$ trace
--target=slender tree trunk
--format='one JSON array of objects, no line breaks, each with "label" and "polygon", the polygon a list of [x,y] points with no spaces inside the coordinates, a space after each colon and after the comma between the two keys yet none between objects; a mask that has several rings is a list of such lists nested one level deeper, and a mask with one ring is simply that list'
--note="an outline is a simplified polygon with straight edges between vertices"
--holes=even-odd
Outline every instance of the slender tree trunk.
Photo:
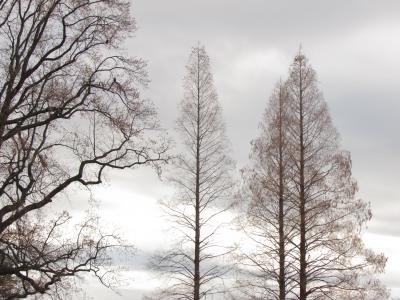
[{"label": "slender tree trunk", "polygon": [[282,116],[283,118],[282,109],[282,90],[280,86],[279,99],[279,300],[285,300],[286,291],[285,288],[285,246],[284,223],[284,185],[283,178],[284,174],[283,165],[283,129],[282,127],[283,123]]},{"label": "slender tree trunk", "polygon": [[304,126],[303,122],[304,117],[303,112],[303,97],[302,74],[300,69],[300,91],[299,95],[300,99],[299,104],[299,110],[300,120],[299,124],[300,146],[300,183],[299,208],[300,220],[300,300],[306,300],[307,282],[307,277],[306,270],[307,266],[306,259],[306,240],[305,199],[305,181],[304,174],[305,170],[304,165],[305,164],[304,157]]},{"label": "slender tree trunk", "polygon": [[196,200],[195,207],[195,254],[194,261],[195,267],[193,300],[200,300],[200,73],[199,50],[197,53],[197,70],[198,74],[197,79],[197,122],[196,145],[196,172],[195,195]]}]

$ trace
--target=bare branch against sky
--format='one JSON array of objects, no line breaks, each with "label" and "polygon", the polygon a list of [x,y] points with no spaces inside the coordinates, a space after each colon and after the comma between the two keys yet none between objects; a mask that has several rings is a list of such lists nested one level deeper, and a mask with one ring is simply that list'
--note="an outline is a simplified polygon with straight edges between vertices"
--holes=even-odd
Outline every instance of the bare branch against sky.
[{"label": "bare branch against sky", "polygon": [[67,211],[56,213],[46,209],[77,185],[88,187],[102,183],[104,171],[108,168],[121,169],[132,168],[139,165],[157,165],[165,160],[166,146],[149,135],[158,128],[156,114],[151,104],[141,98],[136,85],[146,83],[145,63],[140,59],[130,58],[119,53],[119,43],[135,30],[135,24],[129,13],[129,3],[120,0],[104,1],[23,1],[5,0],[0,2],[0,36],[1,42],[0,75],[0,249],[0,276],[8,278],[12,283],[10,288],[2,289],[2,299],[12,299],[47,293],[60,294],[58,290],[70,288],[68,279],[82,273],[93,273],[106,287],[111,285],[109,252],[112,247],[124,246],[116,233],[102,231],[95,216],[90,216],[78,226],[74,235],[69,225],[70,215]]},{"label": "bare branch against sky", "polygon": [[[375,1],[351,0],[342,3],[337,1],[207,0],[0,0],[0,299],[44,292],[58,299],[80,299],[83,295],[97,299],[139,299],[169,285],[148,269],[149,258],[162,249],[180,250],[171,241],[177,239],[158,202],[173,199],[184,204],[182,190],[159,175],[166,164],[173,170],[179,160],[169,161],[169,135],[175,139],[176,151],[189,154],[191,149],[184,150],[185,137],[176,133],[176,120],[182,120],[181,98],[188,92],[187,79],[189,69],[182,68],[191,47],[201,41],[212,59],[212,91],[218,91],[218,112],[222,110],[231,159],[237,162],[235,192],[240,205],[225,211],[230,201],[218,201],[208,213],[222,211],[206,231],[235,218],[242,231],[220,227],[210,243],[215,250],[202,252],[207,258],[226,251],[226,245],[240,244],[234,253],[239,263],[233,266],[223,259],[213,259],[196,269],[195,260],[201,260],[201,244],[187,253],[193,260],[193,280],[209,270],[234,270],[208,286],[231,293],[213,295],[214,299],[254,296],[251,284],[263,287],[270,298],[284,299],[338,296],[339,288],[358,288],[357,300],[367,295],[382,300],[385,295],[375,296],[371,290],[386,292],[380,283],[390,289],[392,299],[400,296],[400,201],[399,180],[400,158],[399,120],[400,110],[398,74],[400,67],[400,2],[396,0]],[[304,66],[313,76],[309,86],[299,89],[299,60],[293,61],[300,44],[313,64]],[[202,288],[192,280],[193,293],[184,297],[202,298]],[[194,178],[173,172],[176,182],[184,183]],[[300,131],[300,106],[304,111],[303,135]],[[301,106],[299,90],[308,89],[307,95]],[[119,282],[119,295],[107,288]],[[109,251],[110,247],[127,245],[119,250]],[[76,278],[87,271],[95,275]],[[268,107],[265,111],[267,96],[272,95]],[[219,174],[229,175],[218,167]]]}]

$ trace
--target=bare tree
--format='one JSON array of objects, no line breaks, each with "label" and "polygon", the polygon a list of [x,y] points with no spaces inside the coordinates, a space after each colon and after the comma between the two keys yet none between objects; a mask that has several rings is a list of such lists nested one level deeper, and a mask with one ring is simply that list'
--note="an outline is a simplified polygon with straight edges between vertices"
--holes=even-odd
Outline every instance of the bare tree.
[{"label": "bare tree", "polygon": [[224,126],[210,68],[210,63],[204,47],[198,46],[192,49],[187,67],[187,73],[184,79],[185,95],[180,107],[180,116],[177,122],[177,127],[183,142],[183,154],[176,159],[174,166],[174,171],[171,179],[178,189],[178,193],[175,198],[170,201],[164,202],[164,207],[174,226],[181,237],[174,249],[158,256],[153,262],[153,267],[170,278],[170,285],[157,298],[176,299],[190,299],[197,300],[207,298],[219,291],[215,281],[222,277],[226,271],[218,258],[227,252],[226,248],[216,242],[215,236],[221,225],[219,218],[229,207],[229,197],[232,184],[230,173],[233,167],[233,162],[227,155],[227,143]]},{"label": "bare tree", "polygon": [[[147,84],[145,63],[139,59],[126,57],[118,46],[135,28],[134,20],[130,17],[129,1],[121,0],[0,0],[0,208],[0,282],[9,282],[7,278],[12,278],[14,288],[5,291],[5,299],[21,298],[38,293],[46,293],[55,285],[61,285],[67,278],[83,272],[93,272],[106,285],[104,264],[108,262],[107,249],[120,243],[116,235],[100,232],[91,218],[81,225],[75,237],[64,236],[62,230],[70,218],[65,212],[54,216],[50,220],[38,218],[51,203],[59,201],[74,186],[88,187],[101,183],[104,171],[108,168],[124,169],[144,164],[157,165],[166,159],[166,145],[151,132],[158,128],[155,112],[151,104],[139,97],[138,84]],[[2,284],[2,292],[7,286]]]},{"label": "bare tree", "polygon": [[[287,133],[291,159],[291,182],[289,183],[297,209],[297,217],[292,219],[297,232],[296,238],[290,240],[296,248],[298,263],[298,299],[371,299],[371,295],[379,295],[375,298],[384,299],[387,291],[369,276],[383,271],[387,258],[382,254],[376,254],[365,248],[360,236],[362,230],[371,217],[369,203],[356,198],[357,184],[352,175],[350,153],[339,149],[338,134],[332,123],[327,106],[318,88],[316,74],[303,54],[299,52],[294,59],[287,82],[289,101],[288,115],[289,119]],[[365,282],[375,283],[366,286]]]},{"label": "bare tree", "polygon": [[250,156],[252,162],[251,166],[242,171],[243,179],[243,187],[240,193],[241,202],[247,204],[244,215],[240,213],[238,219],[241,231],[245,233],[250,240],[238,256],[242,269],[242,275],[239,284],[240,290],[251,299],[277,299],[281,300],[288,299],[293,296],[295,286],[293,265],[294,261],[290,251],[294,248],[290,243],[294,233],[294,228],[290,226],[290,220],[293,216],[293,205],[288,184],[290,166],[289,147],[287,139],[288,132],[288,93],[284,83],[279,82],[272,95],[260,126],[261,130],[260,136],[252,142],[252,148]]},{"label": "bare tree", "polygon": [[318,88],[316,75],[303,54],[299,53],[295,58],[287,81],[278,85],[273,94],[261,125],[262,132],[259,138],[254,141],[250,157],[253,161],[252,165],[243,171],[244,184],[240,194],[243,203],[247,205],[244,216],[239,217],[241,228],[251,240],[238,256],[241,264],[239,286],[243,296],[253,299],[387,299],[389,293],[374,275],[383,271],[387,258],[382,254],[376,254],[364,246],[360,236],[366,223],[372,217],[368,203],[356,198],[357,185],[351,174],[351,161],[349,153],[340,149],[338,139],[338,134],[332,124],[327,107]]}]

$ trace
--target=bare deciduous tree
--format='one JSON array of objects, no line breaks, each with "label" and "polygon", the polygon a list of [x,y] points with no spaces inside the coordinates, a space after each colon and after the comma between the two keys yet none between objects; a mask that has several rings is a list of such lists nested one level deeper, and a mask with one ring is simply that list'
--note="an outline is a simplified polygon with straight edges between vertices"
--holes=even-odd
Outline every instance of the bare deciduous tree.
[{"label": "bare deciduous tree", "polygon": [[[297,218],[291,218],[298,234],[290,241],[295,247],[298,260],[298,299],[343,299],[347,298],[368,299],[376,292],[380,300],[386,298],[386,290],[370,277],[374,273],[383,271],[387,258],[381,254],[376,254],[365,248],[360,236],[362,230],[371,217],[371,211],[367,202],[356,198],[357,184],[352,176],[351,169],[352,165],[349,153],[339,148],[338,134],[332,123],[327,106],[317,85],[316,74],[303,54],[299,52],[294,59],[287,82],[289,97],[289,119],[288,138],[291,150],[291,179],[290,186],[297,209]],[[367,286],[363,283],[367,281],[376,283]]]},{"label": "bare deciduous tree", "polygon": [[227,270],[223,267],[218,259],[229,250],[216,242],[215,237],[221,224],[218,218],[229,206],[229,197],[232,184],[230,173],[233,167],[233,162],[227,155],[227,143],[224,126],[210,68],[209,58],[203,46],[197,46],[192,49],[187,67],[187,73],[184,79],[184,98],[180,106],[180,116],[177,122],[177,127],[183,142],[183,154],[176,159],[172,179],[179,192],[174,199],[163,203],[166,211],[181,238],[173,249],[156,257],[153,262],[153,266],[156,270],[165,274],[171,279],[169,287],[159,294],[157,299],[191,299],[196,300],[208,298],[214,293],[219,292],[216,282]]},{"label": "bare deciduous tree", "polygon": [[356,198],[357,184],[352,175],[350,153],[340,150],[338,134],[332,123],[327,106],[318,88],[316,75],[303,54],[299,52],[291,66],[288,80],[276,89],[269,104],[262,125],[262,134],[253,144],[251,156],[254,162],[252,166],[244,170],[244,187],[240,195],[247,206],[245,216],[240,222],[242,229],[251,239],[250,245],[239,257],[246,277],[241,278],[241,291],[251,299],[386,299],[389,293],[376,278],[375,274],[383,272],[387,258],[382,254],[376,254],[364,246],[361,237],[362,231],[372,215],[368,203]]},{"label": "bare deciduous tree", "polygon": [[[83,223],[74,239],[63,236],[62,228],[70,218],[64,212],[48,221],[38,219],[39,212],[61,198],[74,186],[88,187],[101,183],[104,171],[108,168],[124,169],[144,164],[156,165],[165,159],[166,144],[150,132],[158,128],[155,112],[151,104],[140,98],[137,84],[147,84],[145,63],[139,59],[126,57],[119,48],[120,42],[136,29],[134,21],[130,16],[129,1],[121,0],[0,0],[0,222],[0,283],[11,277],[15,284],[6,293],[5,299],[15,299],[38,293],[46,293],[56,284],[61,284],[64,279],[82,272],[94,272],[105,285],[104,270],[100,266],[108,261],[107,248],[119,244],[116,236],[99,232],[91,220]],[[2,293],[5,287],[2,283]]]},{"label": "bare deciduous tree", "polygon": [[289,184],[289,174],[290,166],[289,147],[287,139],[288,121],[288,96],[285,84],[280,82],[275,89],[271,97],[261,123],[261,135],[253,141],[250,157],[253,162],[251,166],[243,170],[243,187],[239,196],[246,205],[244,215],[240,214],[238,219],[241,231],[251,239],[238,256],[239,261],[243,269],[239,287],[242,293],[251,299],[276,299],[283,300],[293,297],[293,289],[296,285],[294,280],[293,259],[290,255],[293,247],[289,242],[293,236],[294,232],[288,221],[293,215],[293,205],[291,201]]}]

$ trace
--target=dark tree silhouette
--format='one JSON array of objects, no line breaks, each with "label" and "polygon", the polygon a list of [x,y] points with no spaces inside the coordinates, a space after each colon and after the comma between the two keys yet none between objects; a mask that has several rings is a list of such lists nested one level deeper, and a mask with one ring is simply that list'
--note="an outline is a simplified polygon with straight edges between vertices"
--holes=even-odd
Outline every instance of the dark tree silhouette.
[{"label": "dark tree silhouette", "polygon": [[[107,249],[120,243],[118,237],[100,231],[91,217],[81,225],[75,237],[64,236],[62,227],[71,219],[67,213],[42,219],[44,209],[61,198],[74,186],[88,187],[101,183],[104,171],[108,168],[123,169],[145,164],[156,166],[165,159],[166,145],[152,132],[158,128],[155,111],[150,103],[141,99],[139,95],[138,84],[147,84],[145,64],[141,59],[125,57],[119,48],[120,42],[135,30],[135,21],[130,17],[129,1],[119,0],[89,0],[85,1],[65,0],[0,0],[0,251],[0,281],[3,298],[8,299],[20,298],[39,293],[46,293],[55,285],[61,286],[63,279],[84,272],[93,272],[104,284],[108,284],[101,266],[109,262]],[[13,288],[6,290],[7,278],[12,278]]]}]

